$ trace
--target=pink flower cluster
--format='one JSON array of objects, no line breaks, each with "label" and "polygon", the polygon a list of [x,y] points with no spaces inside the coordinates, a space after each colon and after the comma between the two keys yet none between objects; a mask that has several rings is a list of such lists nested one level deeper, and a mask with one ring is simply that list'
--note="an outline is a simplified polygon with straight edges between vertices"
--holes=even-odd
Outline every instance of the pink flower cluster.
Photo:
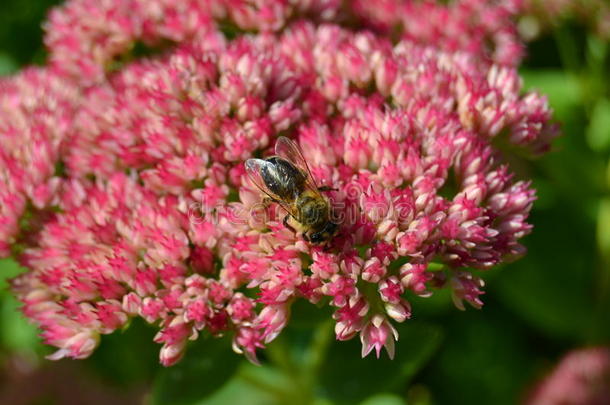
[{"label": "pink flower cluster", "polygon": [[468,52],[485,60],[511,66],[517,66],[524,53],[514,25],[510,21],[521,10],[522,0],[461,0],[445,5],[435,1],[395,0],[366,1],[360,0],[180,0],[72,0],[52,12],[46,25],[45,43],[52,51],[50,61],[59,71],[74,74],[81,82],[99,81],[118,59],[133,47],[137,41],[155,47],[192,41],[219,41],[217,21],[231,22],[229,29],[241,31],[280,32],[293,20],[305,18],[317,22],[339,21],[369,29],[390,39],[394,37],[406,39],[428,46],[433,45],[443,50]]},{"label": "pink flower cluster", "polygon": [[610,349],[606,347],[592,347],[572,351],[563,358],[556,367],[536,388],[525,402],[528,405],[602,405],[610,403]]},{"label": "pink flower cluster", "polygon": [[13,78],[0,78],[0,257],[5,257],[20,244],[18,237],[20,225],[35,228],[35,218],[27,224],[23,216],[28,205],[40,214],[44,214],[44,208],[51,205],[61,180],[56,176],[59,159],[61,142],[72,121],[79,95],[78,87],[68,83],[52,70],[29,68]]},{"label": "pink flower cluster", "polygon": [[433,44],[444,50],[467,52],[500,64],[517,66],[523,57],[523,47],[517,36],[516,27],[509,22],[522,8],[522,0],[467,0],[440,2],[427,0],[421,1],[387,0],[376,1],[352,0],[352,6],[356,14],[373,27],[389,35],[398,35],[402,38],[427,45]]},{"label": "pink flower cluster", "polygon": [[[181,358],[187,342],[204,332],[214,335],[230,333],[236,350],[256,362],[256,350],[273,340],[289,322],[291,305],[298,299],[333,306],[337,340],[361,337],[364,355],[385,347],[391,357],[398,334],[393,325],[411,317],[410,296],[428,296],[439,288],[451,289],[457,307],[480,306],[483,282],[470,269],[484,270],[525,253],[518,240],[532,230],[526,219],[535,196],[528,180],[518,180],[503,161],[506,145],[536,154],[545,151],[556,132],[545,97],[532,93],[523,94],[517,71],[481,46],[488,31],[510,33],[515,30],[503,7],[494,2],[467,0],[438,8],[425,19],[404,14],[411,31],[397,39],[386,32],[397,15],[377,13],[355,30],[350,20],[363,13],[365,2],[305,1],[111,1],[71,0],[51,14],[46,39],[51,51],[50,66],[5,80],[0,95],[4,115],[0,119],[0,141],[18,156],[2,158],[0,172],[7,201],[16,200],[14,207],[2,202],[2,254],[11,248],[28,271],[13,281],[13,288],[24,305],[24,313],[41,327],[45,341],[59,349],[52,357],[86,358],[96,347],[101,336],[126,326],[131,318],[140,317],[160,328],[155,340],[161,344],[161,363],[169,366]],[[318,183],[335,188],[328,195],[340,226],[337,236],[326,246],[312,246],[283,226],[275,206],[261,207],[262,195],[245,175],[244,160],[258,154],[266,157],[281,134],[298,141]],[[159,56],[130,60],[126,53],[138,41],[153,45],[171,41]],[[474,30],[483,17],[488,25]],[[436,27],[424,33],[426,22]],[[25,216],[29,226],[19,226]]]}]

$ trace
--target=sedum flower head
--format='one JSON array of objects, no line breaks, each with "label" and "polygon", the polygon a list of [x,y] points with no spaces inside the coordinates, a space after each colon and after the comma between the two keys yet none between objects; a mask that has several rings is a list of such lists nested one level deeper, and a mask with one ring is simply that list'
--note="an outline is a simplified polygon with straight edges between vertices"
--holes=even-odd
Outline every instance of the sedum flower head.
[{"label": "sedum flower head", "polygon": [[[21,108],[0,118],[0,143],[20,134],[18,159],[3,159],[0,174],[13,204],[2,203],[1,240],[4,255],[18,243],[14,252],[28,271],[13,281],[13,288],[24,305],[24,313],[41,327],[45,341],[59,349],[51,358],[89,356],[102,336],[123,327],[136,316],[160,328],[154,340],[161,345],[161,363],[170,366],[182,357],[188,340],[197,339],[201,333],[232,336],[234,349],[256,362],[256,351],[274,339],[290,321],[290,308],[297,299],[332,306],[337,340],[361,338],[363,355],[385,348],[392,357],[398,335],[394,325],[411,318],[411,297],[432,295],[439,288],[451,289],[456,306],[482,306],[483,282],[471,270],[486,270],[525,253],[518,240],[532,230],[526,219],[536,195],[528,181],[516,179],[504,159],[505,144],[527,153],[544,153],[556,132],[545,97],[523,92],[515,66],[521,49],[510,19],[511,7],[487,1],[462,0],[448,5],[384,1],[369,14],[370,3],[356,1],[105,1],[73,0],[50,13],[45,40],[51,51],[49,66],[6,79],[0,93],[0,106]],[[327,246],[313,246],[283,225],[280,208],[261,204],[262,195],[247,177],[243,161],[253,156],[268,156],[280,134],[298,141],[317,183],[334,188],[328,195],[340,231]],[[164,51],[148,58],[131,59],[140,43]],[[421,7],[430,8],[433,19],[415,18]],[[387,29],[398,22],[404,25],[398,37]],[[39,143],[49,150],[42,161],[36,151]],[[25,215],[29,226],[18,225]]]},{"label": "sedum flower head", "polygon": [[606,347],[592,347],[573,350],[563,357],[551,372],[537,385],[524,402],[528,405],[602,405],[610,402],[610,349]]}]

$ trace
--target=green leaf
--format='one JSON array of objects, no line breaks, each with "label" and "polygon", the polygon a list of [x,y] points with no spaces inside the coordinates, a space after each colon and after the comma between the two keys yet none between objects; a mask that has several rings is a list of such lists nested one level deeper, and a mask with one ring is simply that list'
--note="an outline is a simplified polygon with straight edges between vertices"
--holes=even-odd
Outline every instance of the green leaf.
[{"label": "green leaf", "polygon": [[20,305],[9,289],[8,280],[25,271],[18,263],[11,259],[0,259],[0,341],[2,346],[8,350],[22,352],[36,352],[41,350],[42,346],[38,337],[38,329],[25,318],[19,309]]},{"label": "green leaf", "polygon": [[591,115],[591,120],[586,133],[588,142],[591,148],[596,151],[606,151],[610,146],[610,100],[601,97],[596,103]]},{"label": "green leaf", "polygon": [[276,399],[268,392],[255,386],[240,378],[233,378],[219,390],[210,397],[199,402],[197,402],[197,405],[214,405],[237,404],[243,403],[244,398],[248,398],[247,403],[250,405],[268,405],[277,403]]},{"label": "green leaf", "polygon": [[610,198],[606,198],[600,202],[598,217],[597,228],[597,235],[598,245],[601,253],[605,257],[610,261]]},{"label": "green leaf", "polygon": [[606,171],[606,177],[607,187],[610,188],[610,160],[608,160],[608,165]]},{"label": "green leaf", "polygon": [[42,26],[50,7],[59,4],[62,0],[16,0],[12,1],[4,0],[0,2],[0,48],[10,55],[17,61],[19,65],[28,64],[34,62],[42,63],[46,59],[38,57],[42,52],[44,57],[43,36],[43,31]]},{"label": "green leaf", "polygon": [[456,308],[451,297],[451,290],[446,288],[434,290],[432,295],[428,297],[415,296],[409,297],[412,308],[412,312],[418,315],[418,318],[423,319],[428,319],[432,317],[437,317],[455,311]]},{"label": "green leaf", "polygon": [[242,358],[231,351],[229,339],[225,338],[221,339],[200,337],[188,350],[184,358],[176,365],[160,371],[154,385],[151,404],[156,405],[187,405],[199,403],[207,397],[222,387],[234,374]]},{"label": "green leaf", "polygon": [[28,322],[19,309],[20,305],[15,298],[9,295],[4,295],[0,300],[0,339],[2,346],[12,351],[27,352],[39,351],[41,344],[38,335],[38,331],[36,327]]},{"label": "green leaf", "polygon": [[334,403],[341,403],[352,404],[380,392],[404,389],[410,380],[427,361],[437,348],[441,339],[441,329],[435,325],[427,324],[413,320],[397,326],[400,336],[396,346],[396,354],[394,360],[390,360],[385,352],[378,360],[373,353],[364,359],[360,358],[361,346],[359,339],[355,338],[346,342],[334,342],[321,368],[321,374],[319,380],[321,387],[320,396],[329,398]]},{"label": "green leaf", "polygon": [[607,197],[600,202],[597,226],[597,237],[598,245],[601,256],[601,263],[596,281],[596,289],[599,297],[597,311],[597,323],[600,325],[606,325],[606,328],[601,327],[596,329],[592,339],[601,343],[605,343],[610,337],[610,328],[608,328],[608,313],[610,313],[610,198]]},{"label": "green leaf", "polygon": [[247,400],[247,405],[268,405],[277,403],[272,395],[255,387],[240,379],[235,378],[229,382],[220,390],[208,399],[205,399],[197,403],[197,405],[215,405],[238,404],[243,403],[245,397]]},{"label": "green leaf", "polygon": [[[158,357],[160,346],[152,341],[157,329],[141,319],[135,318],[130,323],[128,327],[118,330],[111,334],[102,336],[100,345],[95,351],[91,357],[85,360],[86,364],[96,373],[102,377],[106,382],[122,387],[146,381],[151,381],[161,368]],[[116,361],[117,357],[121,361]]]},{"label": "green leaf", "polygon": [[378,394],[368,398],[364,401],[359,404],[361,405],[406,405],[406,401],[397,395],[393,394]]},{"label": "green leaf", "polygon": [[332,316],[332,311],[330,306],[326,302],[322,302],[316,305],[304,300],[296,300],[292,305],[290,310],[291,312],[290,327],[299,329],[302,328],[310,330],[314,328],[320,323],[331,318]]},{"label": "green leaf", "polygon": [[230,381],[208,398],[197,403],[197,405],[214,405],[237,404],[243,403],[244,398],[248,398],[247,405],[262,405],[281,404],[286,396],[284,392],[279,391],[279,387],[286,387],[289,383],[284,376],[271,366],[256,366],[243,361],[238,371]]},{"label": "green leaf", "polygon": [[549,338],[573,339],[579,342],[585,342],[592,331],[597,327],[591,308],[595,307],[595,298],[591,292],[591,288],[595,283],[595,260],[597,253],[595,237],[595,222],[587,220],[580,211],[564,201],[550,209],[532,212],[530,220],[535,226],[532,234],[522,242],[529,249],[525,257],[504,267],[499,275],[489,287],[489,294],[500,299],[505,305],[517,314],[535,330],[542,332]]},{"label": "green leaf", "polygon": [[8,54],[0,51],[0,76],[8,75],[14,73],[18,68],[17,62]]},{"label": "green leaf", "polygon": [[[538,357],[546,355],[549,345],[539,345],[539,340],[530,334],[531,330],[495,301],[490,293],[482,310],[455,311],[451,316],[442,320],[446,338],[433,359],[417,377],[417,384],[410,389],[408,397],[410,405],[421,404],[480,404],[509,405],[518,404],[524,387],[538,372],[543,361]],[[430,402],[427,398],[428,393],[432,397]]]},{"label": "green leaf", "polygon": [[581,92],[580,85],[577,79],[563,71],[559,70],[538,70],[534,71],[524,70],[520,72],[524,82],[524,88],[530,91],[537,91],[548,96],[550,105],[555,111],[557,117],[562,118],[569,114],[573,107],[581,102]]},{"label": "green leaf", "polygon": [[562,201],[569,200],[593,220],[597,214],[597,199],[604,186],[603,166],[607,163],[591,152],[591,149],[583,133],[589,125],[588,114],[583,104],[579,81],[573,76],[560,71],[549,70],[545,71],[524,71],[525,87],[529,89],[536,89],[548,95],[551,107],[555,110],[554,117],[560,122],[562,135],[553,141],[552,151],[529,165],[523,177],[533,179],[536,188],[543,187],[540,191],[540,200],[535,202],[534,209],[544,208]]},{"label": "green leaf", "polygon": [[10,294],[8,280],[15,277],[19,274],[25,271],[25,269],[12,259],[0,259],[0,294],[5,295]]}]

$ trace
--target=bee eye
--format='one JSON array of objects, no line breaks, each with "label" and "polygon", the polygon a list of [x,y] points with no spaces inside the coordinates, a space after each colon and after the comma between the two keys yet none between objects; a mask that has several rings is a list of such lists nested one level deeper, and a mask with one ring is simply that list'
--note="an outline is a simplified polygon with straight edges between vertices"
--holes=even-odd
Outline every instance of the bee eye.
[{"label": "bee eye", "polygon": [[324,239],[323,235],[325,235],[321,232],[315,232],[317,233],[313,233],[310,237],[310,241],[313,243],[319,243],[323,241]]}]

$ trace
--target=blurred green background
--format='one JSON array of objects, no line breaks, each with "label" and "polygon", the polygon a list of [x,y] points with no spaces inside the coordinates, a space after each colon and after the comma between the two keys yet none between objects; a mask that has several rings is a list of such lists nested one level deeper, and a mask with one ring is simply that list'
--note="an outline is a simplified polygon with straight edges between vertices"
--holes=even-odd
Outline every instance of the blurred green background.
[{"label": "blurred green background", "polygon": [[[255,367],[231,351],[227,340],[198,339],[180,364],[166,370],[158,365],[158,346],[151,341],[155,330],[137,321],[127,331],[104,337],[100,348],[88,360],[49,362],[42,358],[51,351],[39,343],[36,330],[21,317],[4,281],[0,293],[0,404],[267,404],[354,404],[373,405],[480,404],[514,404],[522,400],[530,389],[568,350],[584,346],[610,343],[610,98],[608,42],[599,38],[581,21],[567,15],[528,44],[528,56],[520,69],[527,89],[537,89],[548,95],[564,134],[556,140],[552,152],[537,160],[517,161],[519,177],[532,178],[539,197],[530,218],[536,229],[524,242],[530,251],[525,258],[484,274],[487,285],[483,310],[458,311],[445,291],[431,298],[413,300],[414,319],[401,326],[396,360],[360,358],[360,341],[334,343],[330,314],[302,303],[295,309],[291,325],[263,355],[263,367]],[[45,63],[41,26],[46,12],[57,0],[1,0],[0,5],[0,75],[9,74],[26,65]],[[2,276],[18,274],[19,268],[8,260],[0,262]]]}]

